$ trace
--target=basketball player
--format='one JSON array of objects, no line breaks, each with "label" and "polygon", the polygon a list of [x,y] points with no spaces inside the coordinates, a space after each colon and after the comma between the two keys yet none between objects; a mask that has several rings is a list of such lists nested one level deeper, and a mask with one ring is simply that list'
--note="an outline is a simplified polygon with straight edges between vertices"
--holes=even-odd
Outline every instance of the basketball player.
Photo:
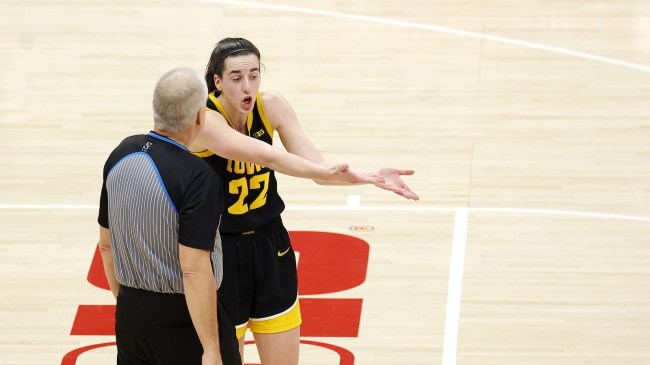
[{"label": "basketball player", "polygon": [[[219,296],[236,327],[242,356],[244,335],[247,327],[252,328],[262,365],[298,365],[301,316],[298,299],[296,261],[287,232],[280,217],[285,206],[278,193],[274,170],[296,176],[310,178],[320,184],[371,183],[409,199],[418,200],[417,195],[401,180],[400,175],[412,175],[413,171],[388,168],[374,173],[358,173],[359,180],[334,178],[324,158],[302,131],[291,107],[280,94],[260,91],[260,52],[252,43],[242,38],[227,38],[220,41],[213,50],[205,74],[208,90],[206,125],[190,148],[197,155],[203,158],[217,171],[225,191],[225,208],[220,229],[222,237],[224,260],[224,279],[219,291]],[[273,156],[274,150],[271,145],[277,132],[289,154],[280,158]]]}]

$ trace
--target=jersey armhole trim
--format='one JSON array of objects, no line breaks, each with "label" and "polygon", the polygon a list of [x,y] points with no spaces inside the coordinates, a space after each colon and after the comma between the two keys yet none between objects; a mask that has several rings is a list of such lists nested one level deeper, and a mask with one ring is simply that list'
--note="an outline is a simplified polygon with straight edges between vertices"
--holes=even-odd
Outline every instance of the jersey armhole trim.
[{"label": "jersey armhole trim", "polygon": [[274,131],[270,124],[270,123],[266,114],[262,99],[262,95],[259,91],[257,97],[257,102],[259,114],[264,125],[271,139],[273,139],[274,135]]},{"label": "jersey armhole trim", "polygon": [[197,152],[192,152],[192,154],[200,158],[205,158],[213,155],[215,154],[211,151],[206,149],[206,150],[201,151]]}]

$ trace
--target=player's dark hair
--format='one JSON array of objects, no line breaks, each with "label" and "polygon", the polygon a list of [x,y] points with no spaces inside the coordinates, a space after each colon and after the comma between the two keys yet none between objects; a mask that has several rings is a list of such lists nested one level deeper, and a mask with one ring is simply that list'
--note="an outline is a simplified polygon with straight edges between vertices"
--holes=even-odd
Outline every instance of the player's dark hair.
[{"label": "player's dark hair", "polygon": [[226,58],[233,56],[243,56],[251,54],[257,55],[258,61],[261,58],[259,50],[249,41],[243,38],[225,38],[218,42],[213,50],[205,71],[205,78],[208,88],[208,93],[215,91],[215,96],[219,96],[221,92],[215,89],[214,77],[215,73],[221,79],[223,75],[223,68]]}]

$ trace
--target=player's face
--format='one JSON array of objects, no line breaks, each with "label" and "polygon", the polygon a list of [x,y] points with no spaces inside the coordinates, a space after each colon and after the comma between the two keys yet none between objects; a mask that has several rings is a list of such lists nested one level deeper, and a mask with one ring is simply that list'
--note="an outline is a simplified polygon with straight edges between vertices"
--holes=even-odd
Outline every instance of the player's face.
[{"label": "player's face", "polygon": [[230,105],[237,107],[240,111],[248,113],[253,109],[256,97],[259,90],[260,82],[260,66],[258,58],[253,54],[248,55],[229,57],[224,61],[223,73],[223,77],[216,82],[221,88],[222,95]]}]

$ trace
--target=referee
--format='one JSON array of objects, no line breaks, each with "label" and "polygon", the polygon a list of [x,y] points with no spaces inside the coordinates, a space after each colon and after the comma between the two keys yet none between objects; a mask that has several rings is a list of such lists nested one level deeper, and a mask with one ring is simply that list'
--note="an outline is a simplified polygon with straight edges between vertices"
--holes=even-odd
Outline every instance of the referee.
[{"label": "referee", "polygon": [[186,147],[204,125],[207,88],[201,75],[192,69],[178,68],[167,72],[158,82],[153,95],[154,130],[147,134],[128,137],[111,153],[104,167],[98,222],[100,226],[100,247],[105,271],[112,291],[117,300],[116,320],[117,364],[208,365],[241,364],[234,327],[215,296],[222,279],[222,255],[218,227],[223,207],[222,192],[217,176],[205,162],[190,153]]}]

